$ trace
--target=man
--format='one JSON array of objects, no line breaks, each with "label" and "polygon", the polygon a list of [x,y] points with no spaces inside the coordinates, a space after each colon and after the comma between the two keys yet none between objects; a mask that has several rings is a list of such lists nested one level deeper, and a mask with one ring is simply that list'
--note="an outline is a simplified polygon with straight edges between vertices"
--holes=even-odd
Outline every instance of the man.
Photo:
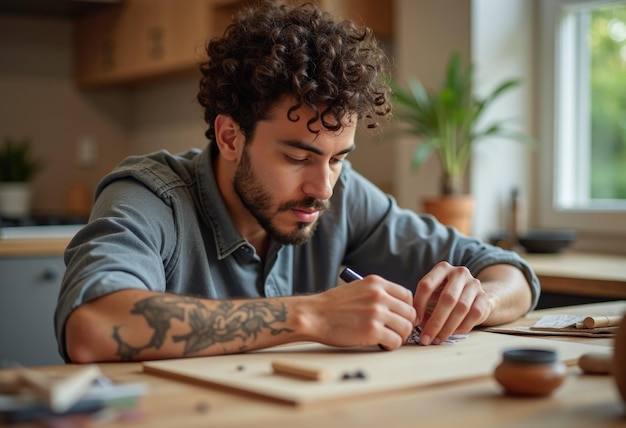
[{"label": "man", "polygon": [[[514,320],[536,305],[540,289],[535,275],[518,256],[456,233],[431,219],[403,209],[352,169],[346,158],[354,148],[357,123],[375,127],[377,118],[390,112],[384,55],[370,31],[336,20],[311,5],[296,7],[266,3],[240,13],[222,37],[209,42],[198,98],[206,113],[208,148],[176,156],[165,152],[127,159],[99,184],[89,224],[77,234],[66,251],[67,270],[54,319],[61,353],[68,361],[81,362],[167,358],[234,353],[305,340],[336,346],[377,345],[392,350],[402,346],[416,324],[422,327],[421,344],[438,344],[453,333]],[[366,278],[336,287],[337,275],[342,265],[349,265]]]}]

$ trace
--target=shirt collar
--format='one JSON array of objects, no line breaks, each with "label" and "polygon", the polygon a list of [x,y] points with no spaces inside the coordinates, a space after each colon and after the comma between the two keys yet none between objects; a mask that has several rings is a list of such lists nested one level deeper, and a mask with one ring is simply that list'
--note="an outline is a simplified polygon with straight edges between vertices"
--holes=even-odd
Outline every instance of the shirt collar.
[{"label": "shirt collar", "polygon": [[219,191],[216,180],[213,165],[213,161],[219,152],[216,144],[210,142],[196,159],[196,174],[200,199],[200,208],[213,229],[218,257],[221,260],[243,245],[248,244],[241,235],[234,225],[225,205],[224,201]]}]

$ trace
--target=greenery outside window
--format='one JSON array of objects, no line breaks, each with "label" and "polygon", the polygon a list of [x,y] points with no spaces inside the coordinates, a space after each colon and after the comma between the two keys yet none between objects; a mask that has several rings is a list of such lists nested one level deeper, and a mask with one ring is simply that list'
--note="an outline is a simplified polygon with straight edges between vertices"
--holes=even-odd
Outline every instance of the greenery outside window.
[{"label": "greenery outside window", "polygon": [[540,184],[540,224],[547,227],[572,227],[583,231],[605,233],[626,232],[626,0],[615,1],[599,0],[542,0],[540,9],[541,37],[539,120],[541,140],[553,143],[547,145],[548,153],[542,153]]},{"label": "greenery outside window", "polygon": [[560,31],[559,58],[557,72],[559,76],[557,130],[558,141],[557,174],[556,206],[560,208],[603,209],[626,209],[626,2],[605,4],[601,3],[565,8]]}]

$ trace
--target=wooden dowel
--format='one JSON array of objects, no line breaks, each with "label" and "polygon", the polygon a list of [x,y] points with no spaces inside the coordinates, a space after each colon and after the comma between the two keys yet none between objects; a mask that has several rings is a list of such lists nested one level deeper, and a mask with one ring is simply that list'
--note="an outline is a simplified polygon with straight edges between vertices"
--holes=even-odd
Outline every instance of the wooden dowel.
[{"label": "wooden dowel", "polygon": [[583,320],[583,324],[585,328],[608,327],[619,326],[620,322],[622,318],[621,316],[595,316],[591,317],[587,317]]},{"label": "wooden dowel", "polygon": [[307,380],[324,381],[330,379],[332,376],[331,370],[312,367],[297,363],[282,360],[282,361],[272,361],[272,367],[275,374],[287,375]]}]

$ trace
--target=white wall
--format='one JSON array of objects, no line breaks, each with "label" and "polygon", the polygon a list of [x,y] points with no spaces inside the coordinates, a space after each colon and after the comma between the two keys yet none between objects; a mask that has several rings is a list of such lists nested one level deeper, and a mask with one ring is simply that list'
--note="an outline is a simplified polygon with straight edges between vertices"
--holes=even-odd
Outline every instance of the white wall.
[{"label": "white wall", "polygon": [[[522,85],[500,97],[486,113],[485,121],[511,119],[507,124],[530,134],[535,134],[532,108],[535,89],[533,47],[533,3],[526,0],[472,0],[472,60],[475,65],[475,92],[483,97],[505,79],[521,78]],[[534,181],[536,151],[521,143],[500,138],[488,140],[477,145],[474,151],[471,170],[471,188],[476,204],[474,231],[477,236],[485,237],[492,233],[507,227],[511,190],[518,187],[523,200],[528,201],[524,205],[526,220],[530,216],[529,203],[535,200]]]},{"label": "white wall", "polygon": [[[471,0],[397,0],[395,11],[395,54],[396,76],[400,82],[405,82],[407,78],[414,77],[423,82],[427,89],[438,87],[441,83],[449,57],[454,52],[459,52],[464,63],[470,61],[471,35]],[[399,205],[418,211],[421,210],[421,197],[439,195],[441,173],[438,161],[434,156],[417,171],[411,171],[411,161],[415,141],[409,138],[397,139],[394,145],[394,159],[395,167],[394,184]]]}]

